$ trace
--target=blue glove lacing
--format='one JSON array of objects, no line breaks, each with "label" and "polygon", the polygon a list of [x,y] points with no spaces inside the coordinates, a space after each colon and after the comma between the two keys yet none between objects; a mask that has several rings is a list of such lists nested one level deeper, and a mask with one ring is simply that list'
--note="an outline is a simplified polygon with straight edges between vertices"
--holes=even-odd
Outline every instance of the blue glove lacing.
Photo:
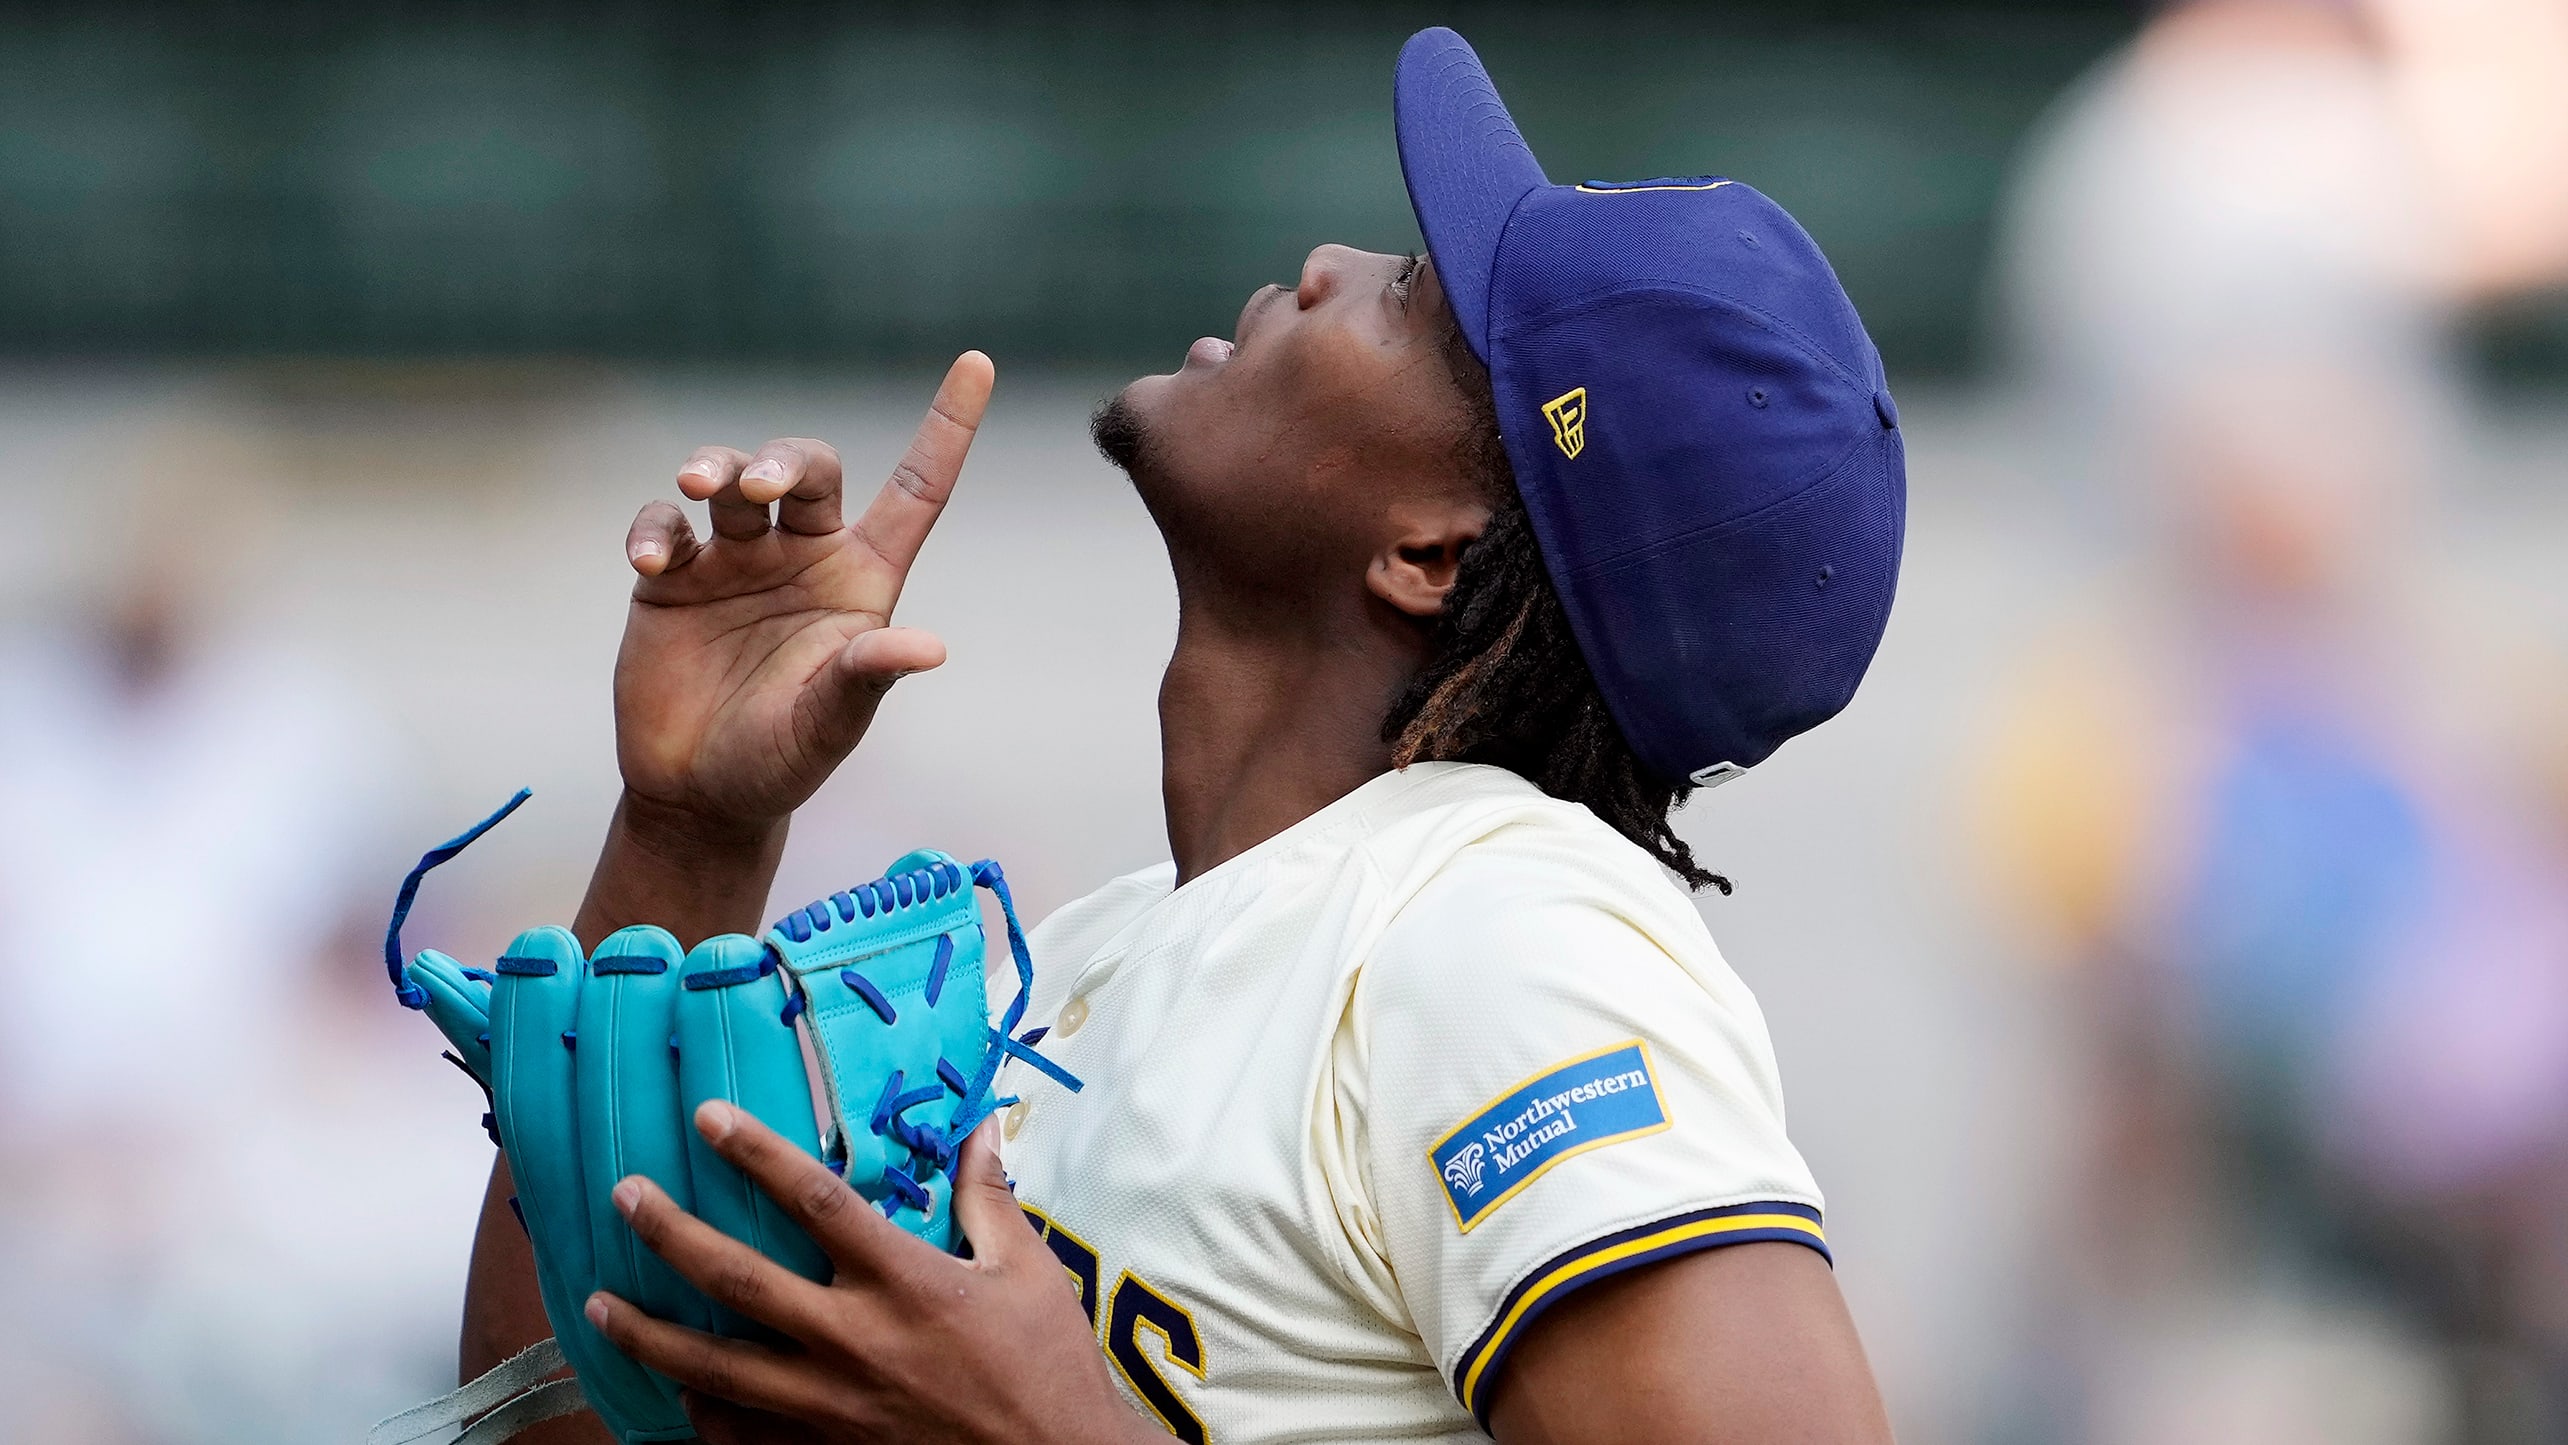
[{"label": "blue glove lacing", "polygon": [[[922,1182],[940,1172],[951,1176],[961,1145],[991,1113],[1015,1100],[989,1097],[996,1073],[1008,1057],[1018,1057],[1075,1093],[1083,1088],[1082,1080],[1032,1049],[1040,1030],[1022,1039],[1013,1036],[1026,1008],[1034,977],[1030,952],[1000,864],[984,859],[969,866],[969,883],[990,889],[998,898],[1020,984],[968,1079],[948,1059],[937,1060],[937,1079],[965,1102],[943,1130],[916,1125],[902,1116],[905,1110],[941,1097],[936,1085],[903,1090],[904,1074],[893,1071],[867,1121],[871,1132],[903,1147],[910,1155],[908,1170],[887,1163],[882,1174],[890,1193],[881,1203],[887,1215],[904,1203],[925,1213],[933,1203]],[[966,885],[964,870],[941,860],[929,866],[861,884],[785,915],[773,927],[797,945],[840,924],[948,896]],[[856,968],[841,969],[839,977],[888,1027],[898,1014],[889,998]],[[941,935],[924,994],[931,1008],[937,1002],[953,952],[951,935]],[[780,1020],[790,1027],[804,1011],[804,998],[798,993],[789,997]]]},{"label": "blue glove lacing", "polygon": [[414,1010],[424,1010],[429,999],[425,990],[405,978],[400,932],[426,874],[457,855],[521,806],[531,795],[531,789],[521,788],[511,799],[475,826],[426,853],[403,880],[391,915],[384,944],[384,957],[390,981],[401,1005]]}]

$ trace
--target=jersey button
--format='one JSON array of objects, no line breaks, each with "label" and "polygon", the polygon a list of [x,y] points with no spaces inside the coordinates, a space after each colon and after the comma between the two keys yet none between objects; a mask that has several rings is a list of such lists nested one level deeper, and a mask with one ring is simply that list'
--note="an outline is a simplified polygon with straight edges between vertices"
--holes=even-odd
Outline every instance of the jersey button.
[{"label": "jersey button", "polygon": [[1082,1027],[1089,1017],[1089,1006],[1083,997],[1071,1001],[1061,1010],[1052,1033],[1062,1037],[1073,1035]]},{"label": "jersey button", "polygon": [[1030,1103],[1020,1100],[1009,1107],[1004,1117],[1003,1132],[1006,1138],[1012,1140],[1020,1133],[1030,1113],[1031,1107]]}]

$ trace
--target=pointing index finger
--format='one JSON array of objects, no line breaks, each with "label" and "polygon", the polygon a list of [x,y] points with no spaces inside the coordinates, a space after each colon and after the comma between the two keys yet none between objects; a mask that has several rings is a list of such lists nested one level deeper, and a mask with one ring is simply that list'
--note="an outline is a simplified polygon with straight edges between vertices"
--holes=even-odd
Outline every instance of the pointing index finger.
[{"label": "pointing index finger", "polygon": [[988,356],[976,350],[963,353],[948,370],[903,457],[853,528],[860,540],[894,569],[905,574],[950,495],[985,412],[994,381],[994,368]]}]

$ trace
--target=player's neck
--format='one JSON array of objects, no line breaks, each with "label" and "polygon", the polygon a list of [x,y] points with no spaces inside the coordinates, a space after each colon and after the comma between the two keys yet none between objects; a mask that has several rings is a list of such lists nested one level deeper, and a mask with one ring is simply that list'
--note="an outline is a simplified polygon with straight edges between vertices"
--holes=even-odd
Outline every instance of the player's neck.
[{"label": "player's neck", "polygon": [[1389,768],[1390,749],[1379,734],[1390,700],[1415,663],[1393,649],[1340,639],[1278,637],[1224,628],[1197,615],[1181,615],[1180,634],[1159,695],[1163,747],[1163,798],[1171,849],[1181,884],[1287,829]]}]

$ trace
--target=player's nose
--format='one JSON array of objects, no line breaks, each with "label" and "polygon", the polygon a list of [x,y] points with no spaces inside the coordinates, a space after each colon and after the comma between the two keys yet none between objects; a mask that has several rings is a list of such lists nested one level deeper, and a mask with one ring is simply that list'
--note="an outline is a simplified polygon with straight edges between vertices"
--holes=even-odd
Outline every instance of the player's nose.
[{"label": "player's nose", "polygon": [[1347,279],[1367,257],[1367,253],[1348,246],[1332,243],[1318,246],[1308,254],[1296,289],[1298,306],[1306,310],[1319,306],[1344,285]]}]

